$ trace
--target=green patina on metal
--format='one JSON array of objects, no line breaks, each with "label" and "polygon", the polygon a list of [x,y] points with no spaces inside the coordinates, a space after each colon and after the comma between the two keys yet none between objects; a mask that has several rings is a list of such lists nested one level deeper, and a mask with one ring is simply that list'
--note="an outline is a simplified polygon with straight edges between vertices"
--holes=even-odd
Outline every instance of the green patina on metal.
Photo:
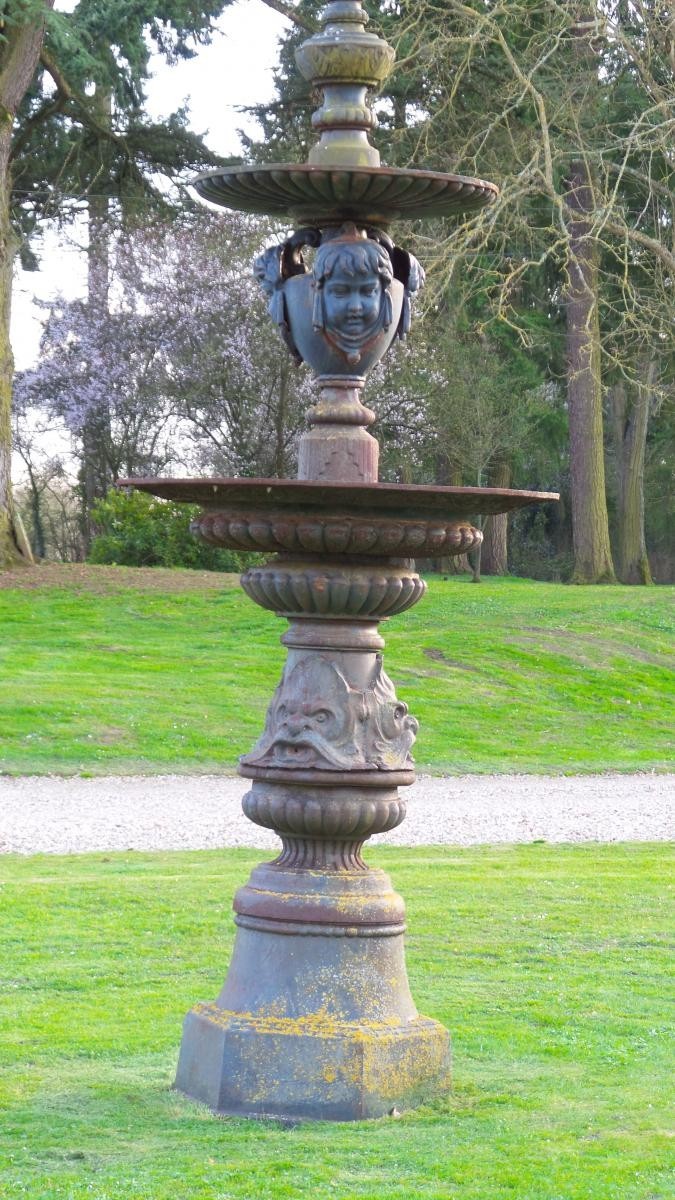
[{"label": "green patina on metal", "polygon": [[378,126],[368,102],[368,90],[377,89],[393,70],[394,51],[386,42],[366,29],[368,17],[359,1],[327,4],[321,15],[322,29],[297,49],[296,61],[301,73],[323,96],[322,106],[313,114],[312,125],[320,134],[319,142],[310,149],[308,164],[277,164],[212,171],[197,178],[194,185],[201,196],[212,202],[243,211],[272,215],[285,215],[310,224],[340,224],[346,220],[357,220],[384,228],[397,218],[447,215],[480,207],[493,202],[499,190],[488,181],[451,174],[381,167],[379,151],[370,143],[368,134]]}]

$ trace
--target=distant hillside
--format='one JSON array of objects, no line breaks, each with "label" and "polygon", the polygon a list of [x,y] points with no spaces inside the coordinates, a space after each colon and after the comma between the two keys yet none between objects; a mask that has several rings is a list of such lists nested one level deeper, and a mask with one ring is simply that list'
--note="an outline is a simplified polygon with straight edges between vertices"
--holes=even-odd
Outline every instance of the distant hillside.
[{"label": "distant hillside", "polygon": [[[77,773],[235,770],[237,759],[257,738],[285,657],[279,641],[285,623],[253,605],[236,586],[236,577],[208,572],[51,565],[0,575],[0,770],[12,773]],[[415,609],[382,625],[387,644],[385,663],[401,697],[421,723],[415,750],[418,766],[442,772],[566,772],[672,769],[674,588],[575,587],[511,579],[488,579],[476,586],[463,578],[429,580],[429,594]]]}]

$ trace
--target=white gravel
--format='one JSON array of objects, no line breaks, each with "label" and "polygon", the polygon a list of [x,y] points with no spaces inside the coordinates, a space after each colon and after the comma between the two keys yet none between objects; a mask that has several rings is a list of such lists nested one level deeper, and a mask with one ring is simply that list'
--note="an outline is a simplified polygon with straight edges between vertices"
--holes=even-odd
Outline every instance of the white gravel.
[{"label": "white gravel", "polygon": [[[272,833],[251,824],[243,815],[239,802],[248,785],[236,777],[171,775],[148,777],[110,777],[93,779],[44,777],[0,778],[0,853],[70,853],[113,850],[196,849],[241,846],[276,848],[280,843]],[[408,803],[408,818],[398,829],[374,839],[400,845],[437,844],[463,845],[504,842],[663,841],[675,838],[675,774],[604,775],[549,778],[525,775],[442,777],[421,776],[413,787],[404,790]]]}]

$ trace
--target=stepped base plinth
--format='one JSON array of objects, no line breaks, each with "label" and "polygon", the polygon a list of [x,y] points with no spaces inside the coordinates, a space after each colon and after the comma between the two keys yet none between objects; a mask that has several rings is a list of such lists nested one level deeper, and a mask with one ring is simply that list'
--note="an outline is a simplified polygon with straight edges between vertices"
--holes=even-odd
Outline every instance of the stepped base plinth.
[{"label": "stepped base plinth", "polygon": [[448,1090],[450,1083],[450,1057],[449,1034],[439,1023],[420,1016],[400,1025],[382,1021],[341,1022],[322,1014],[296,1018],[259,1017],[225,1010],[214,1004],[199,1004],[186,1017],[175,1087],[221,1114],[251,1117],[272,1117],[294,1120],[352,1121],[386,1116],[394,1110],[403,1111]]},{"label": "stepped base plinth", "polygon": [[418,1014],[409,988],[404,959],[404,906],[385,872],[362,865],[355,844],[321,869],[286,865],[290,842],[277,862],[259,865],[233,901],[238,929],[229,971],[216,1002],[198,1004],[186,1016],[175,1087],[223,1114],[277,1118],[346,1121],[377,1117],[415,1105],[449,1089],[449,1034],[440,1024]]}]

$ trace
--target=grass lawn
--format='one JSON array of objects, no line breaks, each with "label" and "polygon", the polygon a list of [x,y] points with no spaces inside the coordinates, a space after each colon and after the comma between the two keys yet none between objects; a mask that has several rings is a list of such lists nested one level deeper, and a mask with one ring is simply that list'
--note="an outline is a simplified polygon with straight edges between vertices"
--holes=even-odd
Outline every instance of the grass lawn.
[{"label": "grass lawn", "polygon": [[[205,573],[63,566],[0,575],[0,773],[85,773],[231,770],[261,732],[266,708],[285,659],[279,640],[286,623],[254,606],[240,591],[235,577]],[[431,579],[427,597],[414,610],[384,624],[387,670],[422,726],[415,751],[419,768],[450,772],[568,772],[665,769],[672,764],[674,588],[576,587],[497,578],[475,586],[466,579]]]},{"label": "grass lawn", "polygon": [[0,1041],[0,1196],[5,1200],[342,1200],[661,1200],[674,1196],[667,1131],[669,1079],[666,930],[673,925],[666,898],[667,846],[550,847],[536,844],[524,847],[371,851],[370,861],[391,871],[409,906],[408,962],[413,991],[421,1011],[446,1023],[454,1033],[455,1083],[452,1094],[401,1118],[337,1127],[219,1119],[171,1090],[183,1014],[196,1000],[214,998],[224,975],[233,933],[228,901],[260,854],[240,851],[0,859],[3,902],[0,908]]}]

